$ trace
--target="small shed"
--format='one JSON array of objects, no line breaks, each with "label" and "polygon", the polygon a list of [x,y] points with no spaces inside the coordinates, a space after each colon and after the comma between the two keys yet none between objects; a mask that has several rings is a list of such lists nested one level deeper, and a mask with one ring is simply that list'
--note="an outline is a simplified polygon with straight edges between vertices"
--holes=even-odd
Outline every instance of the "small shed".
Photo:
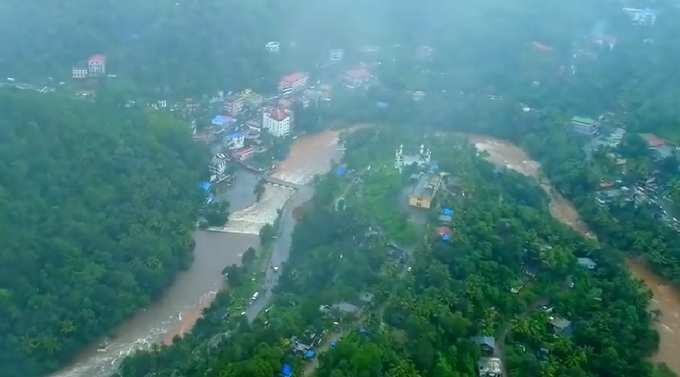
[{"label": "small shed", "polygon": [[580,266],[585,268],[589,270],[593,270],[597,267],[597,263],[592,259],[587,257],[583,257],[581,258],[577,258],[577,264]]},{"label": "small shed", "polygon": [[333,305],[332,306],[333,309],[344,314],[347,314],[354,315],[360,312],[360,308],[350,303],[345,302],[341,302]]},{"label": "small shed", "polygon": [[305,351],[303,355],[304,359],[309,360],[313,359],[316,355],[315,350],[312,348],[311,348],[306,351]]},{"label": "small shed", "polygon": [[551,317],[550,324],[555,335],[562,336],[571,336],[573,331],[572,322],[564,318],[560,317]]},{"label": "small shed", "polygon": [[495,339],[490,336],[478,336],[473,338],[473,341],[479,345],[481,350],[483,354],[490,355],[494,355],[496,348]]}]

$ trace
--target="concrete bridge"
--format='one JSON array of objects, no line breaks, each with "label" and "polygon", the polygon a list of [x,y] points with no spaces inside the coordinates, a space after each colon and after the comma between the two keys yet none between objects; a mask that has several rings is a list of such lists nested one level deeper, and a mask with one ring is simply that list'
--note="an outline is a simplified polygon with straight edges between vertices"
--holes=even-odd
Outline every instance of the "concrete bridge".
[{"label": "concrete bridge", "polygon": [[251,165],[243,161],[236,159],[232,159],[232,161],[238,164],[245,169],[257,175],[262,178],[268,183],[274,185],[290,188],[296,190],[300,188],[301,186],[297,184],[276,178],[269,175],[267,171],[264,170]]},{"label": "concrete bridge", "polygon": [[300,188],[302,186],[270,176],[264,176],[263,174],[262,178],[268,183],[274,185],[276,185],[289,188],[296,190]]}]

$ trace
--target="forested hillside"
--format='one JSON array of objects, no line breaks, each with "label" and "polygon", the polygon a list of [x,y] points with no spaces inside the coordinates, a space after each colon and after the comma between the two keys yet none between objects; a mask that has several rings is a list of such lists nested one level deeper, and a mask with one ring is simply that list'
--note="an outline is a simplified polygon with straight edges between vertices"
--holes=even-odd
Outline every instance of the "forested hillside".
[{"label": "forested hillside", "polygon": [[122,113],[117,109],[70,99],[0,91],[0,268],[0,375],[22,377],[42,374],[63,362],[82,346],[102,334],[151,299],[181,269],[190,263],[192,246],[191,232],[201,197],[197,185],[201,172],[197,167],[205,166],[204,153],[193,144],[185,126],[169,120],[138,113]]}]

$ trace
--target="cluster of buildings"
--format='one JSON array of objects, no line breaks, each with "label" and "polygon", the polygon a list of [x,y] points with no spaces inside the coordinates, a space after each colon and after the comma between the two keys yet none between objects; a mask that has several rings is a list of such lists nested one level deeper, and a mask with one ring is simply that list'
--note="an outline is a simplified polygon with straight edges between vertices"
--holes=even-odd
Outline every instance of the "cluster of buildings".
[{"label": "cluster of buildings", "polygon": [[649,8],[633,8],[627,7],[622,9],[630,18],[632,22],[636,25],[643,26],[654,26],[656,22],[657,18],[657,11]]},{"label": "cluster of buildings", "polygon": [[[599,116],[596,120],[591,118],[576,116],[571,119],[570,124],[571,132],[587,139],[584,149],[587,159],[591,160],[595,152],[603,152],[610,164],[617,168],[617,173],[613,177],[600,179],[599,190],[594,193],[594,199],[598,205],[609,208],[631,204],[637,207],[643,205],[650,208],[656,218],[672,228],[680,232],[680,220],[673,215],[673,204],[665,184],[657,182],[657,170],[650,171],[649,175],[633,183],[624,184],[625,177],[630,168],[628,162],[619,148],[622,144],[626,135],[627,131],[616,118],[615,114],[609,113]],[[650,156],[657,164],[673,156],[680,156],[680,149],[664,139],[650,133],[643,133],[639,135],[646,145]]]},{"label": "cluster of buildings", "polygon": [[72,78],[75,80],[81,80],[91,78],[97,78],[102,77],[106,75],[106,65],[107,59],[106,55],[102,54],[96,54],[89,57],[86,62],[82,62],[77,64],[72,67]]},{"label": "cluster of buildings", "polygon": [[420,172],[411,176],[411,178],[417,181],[412,191],[408,197],[408,204],[414,208],[430,209],[436,196],[440,189],[442,184],[442,179],[441,175],[436,173],[435,164],[432,163],[431,156],[431,150],[423,145],[421,145],[417,153],[413,154],[405,154],[403,145],[400,145],[395,152],[395,158],[394,167],[401,173],[405,167],[416,167]]}]

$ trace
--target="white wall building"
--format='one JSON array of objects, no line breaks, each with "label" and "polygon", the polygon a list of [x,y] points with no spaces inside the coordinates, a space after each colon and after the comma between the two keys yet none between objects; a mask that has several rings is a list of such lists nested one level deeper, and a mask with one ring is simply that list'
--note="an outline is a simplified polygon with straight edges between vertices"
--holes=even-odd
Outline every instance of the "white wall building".
[{"label": "white wall building", "polygon": [[288,110],[277,107],[269,110],[264,110],[263,117],[262,127],[268,131],[272,135],[276,137],[283,137],[289,135],[292,127],[292,113]]},{"label": "white wall building", "polygon": [[83,64],[78,64],[80,65],[73,66],[72,69],[72,78],[78,80],[85,79],[88,77],[89,73],[88,68],[87,66]]},{"label": "white wall building", "polygon": [[421,144],[417,154],[404,154],[404,149],[403,145],[400,145],[395,152],[395,168],[401,173],[404,167],[408,166],[415,165],[419,168],[424,168],[431,164],[431,150],[423,144]]},{"label": "white wall building", "polygon": [[279,53],[280,51],[280,42],[276,41],[269,41],[265,46],[266,50],[270,53]]}]

